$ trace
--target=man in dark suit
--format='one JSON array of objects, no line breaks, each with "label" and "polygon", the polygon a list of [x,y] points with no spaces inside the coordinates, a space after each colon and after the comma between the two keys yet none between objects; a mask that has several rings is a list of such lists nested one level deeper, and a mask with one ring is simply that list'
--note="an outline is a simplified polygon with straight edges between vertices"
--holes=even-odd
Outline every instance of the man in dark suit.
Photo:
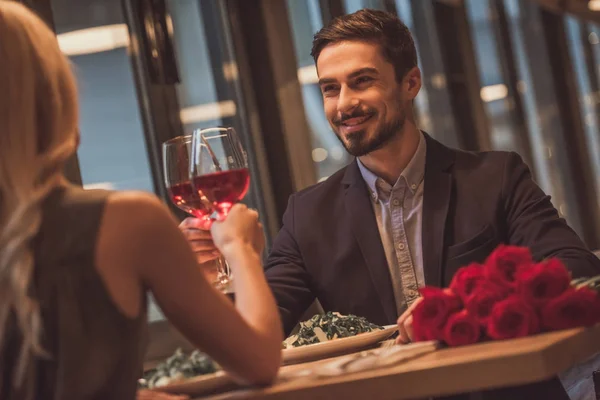
[{"label": "man in dark suit", "polygon": [[[517,154],[506,152],[464,152],[446,147],[418,129],[414,119],[413,100],[422,86],[414,43],[406,26],[395,15],[371,10],[363,10],[334,21],[315,35],[312,53],[316,63],[326,114],[332,128],[346,149],[356,160],[324,181],[291,196],[281,230],[275,241],[266,266],[266,276],[279,305],[286,334],[290,332],[308,306],[317,298],[325,310],[362,316],[379,325],[393,324],[418,297],[418,288],[424,285],[447,286],[459,267],[484,260],[495,247],[502,243],[529,247],[537,260],[553,256],[560,257],[576,277],[600,274],[600,263],[559,215],[550,200],[532,179],[529,169]],[[566,396],[557,380],[520,388],[487,393],[486,398],[547,398],[551,395]],[[403,339],[410,340],[410,318],[406,314],[400,318]]]},{"label": "man in dark suit", "polygon": [[[466,152],[448,148],[417,128],[413,108],[413,101],[422,86],[414,43],[407,27],[393,14],[370,10],[362,10],[333,21],[315,35],[312,53],[316,62],[326,115],[333,130],[346,149],[356,160],[323,182],[292,195],[283,219],[283,226],[275,241],[265,269],[268,281],[278,303],[286,334],[291,331],[310,304],[317,298],[325,310],[362,316],[379,325],[395,324],[400,315],[402,338],[410,340],[410,318],[406,308],[418,299],[418,288],[424,285],[447,286],[458,268],[476,261],[481,262],[500,243],[529,247],[537,260],[553,256],[561,258],[576,277],[600,274],[600,262],[585,246],[552,206],[550,200],[532,179],[529,169],[517,154],[505,152]],[[550,398],[548,393],[563,391],[557,379],[542,385],[532,385],[514,392],[492,392],[493,398]],[[184,221],[182,228],[192,226]]]},{"label": "man in dark suit", "polygon": [[506,152],[466,152],[448,148],[417,129],[412,104],[422,84],[414,43],[406,26],[394,15],[379,11],[363,10],[336,20],[315,35],[313,49],[326,115],[334,131],[348,152],[358,158],[323,182],[292,195],[283,220],[283,226],[275,241],[266,266],[266,275],[280,307],[285,331],[289,332],[316,297],[325,309],[365,316],[374,323],[391,325],[418,296],[417,288],[422,285],[447,286],[457,269],[472,262],[481,262],[500,243],[529,247],[537,260],[553,256],[560,257],[576,277],[600,274],[600,263],[559,215],[550,200],[532,179],[530,171],[518,154]]}]

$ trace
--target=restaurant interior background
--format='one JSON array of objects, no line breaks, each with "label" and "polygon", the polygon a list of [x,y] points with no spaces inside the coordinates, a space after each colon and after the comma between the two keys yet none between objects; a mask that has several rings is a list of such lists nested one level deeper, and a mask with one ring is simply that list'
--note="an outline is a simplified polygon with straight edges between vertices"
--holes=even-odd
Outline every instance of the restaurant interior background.
[{"label": "restaurant interior background", "polygon": [[[234,126],[241,135],[250,157],[252,184],[245,202],[260,211],[269,244],[278,230],[290,193],[323,180],[350,160],[325,120],[316,71],[310,54],[312,35],[333,17],[368,7],[396,12],[414,33],[425,83],[416,101],[420,127],[442,143],[468,150],[513,150],[528,162],[538,183],[552,198],[554,205],[591,248],[600,248],[600,13],[600,1],[574,0],[108,0],[23,0],[55,28],[60,46],[72,62],[79,81],[81,112],[81,148],[67,170],[70,179],[88,188],[131,189],[155,192],[168,202],[162,176],[161,143],[170,138],[214,125]],[[156,356],[169,354],[176,340],[158,309],[151,303],[152,338],[150,352]]]}]

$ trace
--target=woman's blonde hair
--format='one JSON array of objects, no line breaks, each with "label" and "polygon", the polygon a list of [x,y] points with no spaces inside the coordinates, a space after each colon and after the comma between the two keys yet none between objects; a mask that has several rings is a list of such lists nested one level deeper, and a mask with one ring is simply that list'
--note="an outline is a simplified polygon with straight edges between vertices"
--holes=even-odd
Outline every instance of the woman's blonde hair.
[{"label": "woman's blonde hair", "polygon": [[31,246],[32,240],[38,233],[41,222],[41,204],[50,192],[62,182],[64,164],[76,150],[78,142],[78,114],[76,85],[69,62],[59,49],[56,37],[43,21],[24,6],[11,1],[0,0],[0,352],[5,344],[9,320],[15,317],[22,335],[22,345],[13,377],[15,385],[21,385],[31,357],[46,355],[40,341],[42,328],[39,304],[30,295],[34,266],[34,258]]}]

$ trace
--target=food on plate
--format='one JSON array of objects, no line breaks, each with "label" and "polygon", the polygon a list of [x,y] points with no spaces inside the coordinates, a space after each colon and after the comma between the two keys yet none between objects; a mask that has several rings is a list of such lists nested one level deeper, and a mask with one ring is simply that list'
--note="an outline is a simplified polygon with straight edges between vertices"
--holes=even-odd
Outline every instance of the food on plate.
[{"label": "food on plate", "polygon": [[[301,322],[299,331],[285,340],[282,345],[284,349],[298,347],[357,335],[363,333],[385,329],[382,327],[371,323],[364,318],[351,315],[343,315],[337,312],[328,312],[323,315],[316,315],[307,321]],[[149,389],[161,387],[182,379],[214,373],[221,369],[219,365],[206,354],[196,350],[187,356],[181,349],[177,349],[173,355],[152,369],[145,372],[138,382],[138,387]]]},{"label": "food on plate", "polygon": [[327,341],[335,339],[353,336],[360,334],[384,329],[383,327],[369,322],[366,318],[353,315],[343,315],[337,312],[328,312],[323,315],[316,315],[304,322],[300,322],[300,329],[296,334],[289,337],[283,342],[283,348],[285,349],[313,344]]},{"label": "food on plate", "polygon": [[172,356],[152,369],[145,372],[142,379],[138,381],[140,387],[150,389],[164,386],[175,381],[200,375],[210,374],[220,370],[220,366],[207,355],[197,350],[194,351],[187,357],[182,350],[178,348]]}]

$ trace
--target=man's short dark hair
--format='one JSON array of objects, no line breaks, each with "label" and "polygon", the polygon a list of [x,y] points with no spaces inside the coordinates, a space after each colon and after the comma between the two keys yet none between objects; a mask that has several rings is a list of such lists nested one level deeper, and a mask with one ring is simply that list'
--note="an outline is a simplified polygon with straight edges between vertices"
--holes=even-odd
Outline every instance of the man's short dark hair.
[{"label": "man's short dark hair", "polygon": [[363,9],[354,13],[335,18],[330,23],[315,34],[311,54],[316,64],[319,56],[324,48],[329,45],[345,41],[363,41],[380,45],[383,57],[394,66],[397,81],[400,82],[407,72],[417,65],[417,51],[411,33],[405,24],[393,13],[369,9]]}]

